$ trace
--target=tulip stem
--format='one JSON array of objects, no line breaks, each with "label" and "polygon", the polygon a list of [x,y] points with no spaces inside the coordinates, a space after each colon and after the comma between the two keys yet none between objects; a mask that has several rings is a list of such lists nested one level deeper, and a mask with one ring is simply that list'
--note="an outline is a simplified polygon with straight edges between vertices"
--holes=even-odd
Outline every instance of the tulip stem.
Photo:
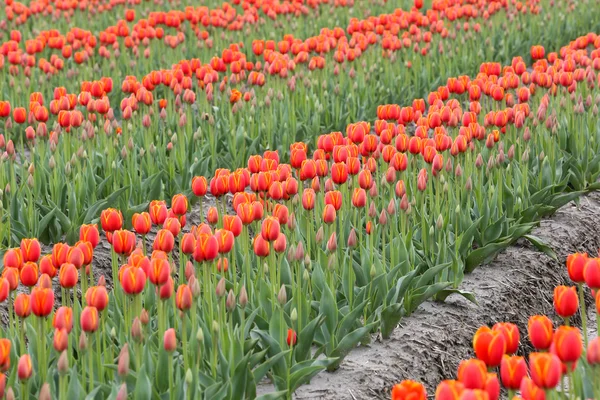
[{"label": "tulip stem", "polygon": [[175,393],[173,381],[173,358],[172,354],[168,354],[168,374],[169,388],[170,388],[169,392],[169,396],[170,400],[174,400],[174,393]]},{"label": "tulip stem", "polygon": [[584,289],[582,284],[578,282],[578,289],[581,308],[582,327],[584,339],[584,348],[587,349],[588,345],[587,319],[587,314],[584,293]]},{"label": "tulip stem", "polygon": [[42,384],[45,382],[46,374],[45,351],[46,351],[45,346],[45,332],[43,320],[40,316],[38,319],[39,329],[37,337],[38,337],[38,360]]},{"label": "tulip stem", "polygon": [[93,356],[91,348],[88,351],[88,366],[89,372],[88,370],[89,376],[89,391],[90,393],[93,389],[93,384],[94,386],[93,379],[94,381],[93,372]]},{"label": "tulip stem", "polygon": [[26,381],[21,383],[22,399],[24,400],[28,400],[29,398],[29,380]]}]

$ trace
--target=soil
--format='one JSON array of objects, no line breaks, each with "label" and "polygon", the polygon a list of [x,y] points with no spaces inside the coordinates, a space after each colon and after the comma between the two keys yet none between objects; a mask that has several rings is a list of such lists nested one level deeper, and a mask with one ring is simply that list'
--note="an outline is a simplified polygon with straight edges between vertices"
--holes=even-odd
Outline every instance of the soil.
[{"label": "soil", "polygon": [[[374,335],[372,344],[354,349],[345,359],[338,370],[332,373],[322,372],[309,383],[296,391],[294,399],[389,399],[392,385],[406,379],[414,379],[424,383],[429,394],[433,395],[436,386],[442,379],[456,379],[456,370],[460,360],[473,357],[471,342],[474,333],[478,327],[506,321],[517,324],[521,332],[521,352],[526,355],[530,350],[526,335],[526,327],[529,316],[544,313],[559,322],[553,310],[553,288],[560,284],[572,285],[566,271],[565,262],[567,255],[576,251],[582,251],[597,255],[600,245],[600,225],[596,222],[600,216],[600,193],[593,193],[580,199],[579,205],[571,203],[561,209],[549,219],[544,219],[532,234],[541,238],[556,251],[559,262],[555,261],[522,239],[502,253],[489,265],[481,266],[465,278],[460,289],[476,294],[477,304],[472,303],[459,296],[454,295],[448,298],[445,303],[426,302],[411,316],[404,318],[388,340],[382,341]],[[595,336],[595,321],[591,295],[586,300],[590,316],[590,332]],[[578,324],[580,320],[576,318],[573,323]]]}]

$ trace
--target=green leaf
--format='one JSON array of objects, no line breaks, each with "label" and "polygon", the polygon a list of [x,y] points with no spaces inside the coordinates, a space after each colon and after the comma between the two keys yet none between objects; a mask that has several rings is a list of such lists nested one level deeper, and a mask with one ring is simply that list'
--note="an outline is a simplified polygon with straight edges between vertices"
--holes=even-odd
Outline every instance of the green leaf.
[{"label": "green leaf", "polygon": [[380,326],[382,337],[387,340],[400,320],[404,315],[404,308],[402,307],[403,303],[396,303],[384,308],[381,312],[381,328]]},{"label": "green leaf", "polygon": [[288,391],[286,390],[281,390],[283,391],[279,391],[266,394],[260,396],[255,399],[257,400],[274,400],[285,399]]},{"label": "green leaf", "polygon": [[45,215],[40,221],[38,225],[38,231],[37,236],[41,236],[45,231],[48,226],[48,225],[54,217],[56,213],[56,208],[53,208],[50,212]]},{"label": "green leaf", "polygon": [[319,316],[313,319],[303,328],[299,334],[297,344],[294,353],[296,362],[300,362],[308,359],[311,355],[311,350],[316,330],[323,322],[325,320],[325,316],[323,314],[319,314]]},{"label": "green leaf", "polygon": [[252,371],[254,377],[254,381],[257,385],[261,381],[274,364],[278,362],[281,358],[287,355],[291,350],[285,350],[287,351],[280,352],[268,359]]},{"label": "green leaf", "polygon": [[323,292],[320,301],[320,311],[325,317],[325,324],[330,334],[334,332],[335,328],[337,325],[337,318],[338,314],[337,305],[335,301],[334,297],[328,285],[323,285]]},{"label": "green leaf", "polygon": [[504,249],[512,243],[513,239],[509,237],[509,238],[499,242],[491,243],[483,247],[477,249],[470,253],[467,257],[465,261],[465,273],[470,273],[477,267],[483,263],[487,262],[492,258],[499,252]]},{"label": "green leaf", "polygon": [[463,297],[473,303],[477,305],[478,304],[477,302],[474,294],[470,292],[464,291],[457,289],[444,289],[439,292],[436,296],[436,300],[443,302],[447,299],[447,297],[453,294],[457,294]]},{"label": "green leaf", "polygon": [[78,379],[78,375],[75,367],[71,371],[67,393],[67,399],[80,399],[83,393],[83,389]]},{"label": "green leaf", "polygon": [[337,360],[334,358],[326,358],[324,359],[315,360],[311,366],[305,367],[295,371],[290,375],[289,382],[289,387],[292,393],[299,387],[303,384],[308,382],[319,372],[323,370]]},{"label": "green leaf", "polygon": [[[142,366],[141,370],[139,371],[134,392],[134,400],[150,400],[152,396],[152,387],[149,379],[146,373],[145,366]],[[171,387],[170,390],[174,390]]]},{"label": "green leaf", "polygon": [[532,235],[524,235],[523,237],[533,244],[537,249],[556,261],[558,261],[557,255],[555,251],[542,239],[536,236]]}]

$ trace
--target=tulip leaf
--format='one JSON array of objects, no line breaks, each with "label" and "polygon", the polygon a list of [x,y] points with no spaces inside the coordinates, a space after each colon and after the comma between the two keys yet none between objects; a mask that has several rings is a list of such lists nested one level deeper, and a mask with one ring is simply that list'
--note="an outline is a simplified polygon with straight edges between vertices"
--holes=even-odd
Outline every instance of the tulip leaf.
[{"label": "tulip leaf", "polygon": [[502,241],[491,243],[483,247],[477,249],[470,253],[467,257],[465,261],[465,273],[469,273],[471,272],[480,265],[487,262],[495,256],[499,252],[504,249],[508,246],[513,242],[513,238],[510,237]]},{"label": "tulip leaf", "polygon": [[281,390],[283,391],[279,391],[266,394],[260,396],[255,399],[257,400],[277,400],[286,398],[285,395],[286,395],[288,391],[286,390]]},{"label": "tulip leaf", "polygon": [[339,343],[332,353],[327,356],[338,358],[334,363],[329,365],[328,368],[330,370],[336,370],[343,359],[349,352],[351,350],[359,344],[366,335],[368,335],[371,330],[378,322],[372,322],[353,331],[344,337]]},{"label": "tulip leaf", "polygon": [[451,282],[439,282],[428,286],[419,288],[415,292],[411,293],[410,298],[408,302],[405,306],[408,315],[414,312],[418,308],[420,304],[433,297],[446,288],[451,285]]},{"label": "tulip leaf", "polygon": [[452,264],[448,262],[447,263],[441,264],[434,267],[429,268],[421,275],[416,283],[415,287],[420,288],[426,286],[436,277],[444,270],[448,268]]},{"label": "tulip leaf", "polygon": [[90,393],[89,392],[85,398],[85,400],[94,400],[100,391],[103,387],[101,386],[96,386]]},{"label": "tulip leaf", "polygon": [[264,362],[253,370],[252,372],[254,379],[255,384],[258,384],[264,377],[275,363],[276,363],[283,357],[289,354],[290,350],[285,350],[287,351],[280,352],[271,357]]},{"label": "tulip leaf", "polygon": [[237,365],[231,378],[232,394],[230,398],[234,400],[241,399],[245,398],[247,382],[248,382],[248,364],[249,354],[247,354]]},{"label": "tulip leaf", "polygon": [[315,333],[317,329],[323,322],[325,318],[323,314],[319,314],[316,318],[312,319],[299,333],[297,343],[294,352],[296,362],[300,362],[310,358],[311,354],[312,345],[314,340]]},{"label": "tulip leaf", "polygon": [[523,237],[526,239],[535,246],[538,250],[542,252],[551,258],[555,261],[558,261],[557,255],[555,251],[542,239],[536,236],[532,235],[524,235]]},{"label": "tulip leaf", "polygon": [[323,370],[331,365],[336,362],[337,358],[323,358],[318,360],[314,360],[309,366],[305,366],[301,368],[294,369],[290,376],[289,381],[289,389],[293,392],[299,387],[303,384],[309,381],[319,372]]},{"label": "tulip leaf", "polygon": [[72,368],[69,381],[69,385],[67,391],[67,399],[79,399],[83,396],[84,391],[79,381],[79,376],[76,368]]},{"label": "tulip leaf", "polygon": [[56,207],[49,211],[51,212],[46,213],[39,223],[37,229],[38,230],[37,235],[38,237],[43,235],[47,228],[49,223],[51,222],[54,217],[56,213]]},{"label": "tulip leaf", "polygon": [[403,303],[396,303],[384,308],[381,312],[381,332],[383,339],[388,339],[396,326],[400,320],[404,315]]},{"label": "tulip leaf", "polygon": [[366,300],[361,303],[357,305],[347,314],[343,317],[339,324],[336,334],[338,342],[352,329],[359,319],[364,309],[368,302],[368,300]]},{"label": "tulip leaf", "polygon": [[[151,383],[146,373],[145,365],[142,365],[141,369],[138,374],[134,391],[134,400],[147,400],[151,399],[152,395],[152,388]],[[168,389],[172,390],[175,388],[170,388]]]},{"label": "tulip leaf", "polygon": [[276,340],[280,345],[280,347],[283,347],[283,344],[281,336],[283,334],[287,334],[287,329],[285,326],[285,322],[282,318],[279,310],[275,310],[273,313],[269,322],[269,332],[270,336]]},{"label": "tulip leaf", "polygon": [[437,301],[444,302],[447,298],[447,297],[453,294],[457,294],[463,297],[473,303],[477,305],[478,304],[477,302],[474,294],[470,292],[464,291],[457,289],[444,289],[437,293],[436,298]]},{"label": "tulip leaf", "polygon": [[459,237],[460,242],[459,243],[459,254],[465,255],[470,246],[471,246],[472,240],[479,225],[483,217],[480,217],[471,224]]},{"label": "tulip leaf", "polygon": [[338,321],[337,322],[338,313],[337,306],[333,294],[330,289],[328,285],[324,285],[323,290],[320,301],[320,311],[325,317],[325,324],[330,334],[333,333]]}]

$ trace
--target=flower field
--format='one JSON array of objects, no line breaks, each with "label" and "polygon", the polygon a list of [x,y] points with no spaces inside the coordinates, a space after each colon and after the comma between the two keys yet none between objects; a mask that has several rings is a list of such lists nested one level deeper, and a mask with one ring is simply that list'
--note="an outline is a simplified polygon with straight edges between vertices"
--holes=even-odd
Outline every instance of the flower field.
[{"label": "flower field", "polygon": [[[530,231],[545,217],[600,186],[600,89],[599,5],[593,1],[360,1],[344,0],[203,2],[171,1],[20,2],[5,0],[0,32],[0,249],[3,253],[1,280],[0,397],[51,399],[287,399],[323,370],[335,371],[354,348],[368,344],[374,333],[387,340],[401,321],[427,301],[459,296],[475,303],[475,295],[461,288],[464,277],[521,238],[555,259],[554,249]],[[519,345],[519,330],[508,324],[478,330],[473,343],[477,358],[460,367],[458,381],[443,383],[436,398],[499,398],[501,382],[486,371],[499,366],[503,386],[526,399],[552,398],[565,368],[574,370],[562,395],[600,398],[594,379],[598,340],[588,340],[584,317],[584,342],[575,327],[558,327],[551,352],[530,354],[529,364],[514,355]],[[555,308],[567,324],[584,300],[584,285],[597,291],[600,263],[590,256],[574,255],[567,263],[577,288],[557,287]],[[407,380],[392,389],[393,399],[426,398],[422,385]],[[513,368],[532,377],[517,382]],[[552,341],[552,326],[545,337],[546,351]],[[528,337],[540,336],[532,327]]]}]

